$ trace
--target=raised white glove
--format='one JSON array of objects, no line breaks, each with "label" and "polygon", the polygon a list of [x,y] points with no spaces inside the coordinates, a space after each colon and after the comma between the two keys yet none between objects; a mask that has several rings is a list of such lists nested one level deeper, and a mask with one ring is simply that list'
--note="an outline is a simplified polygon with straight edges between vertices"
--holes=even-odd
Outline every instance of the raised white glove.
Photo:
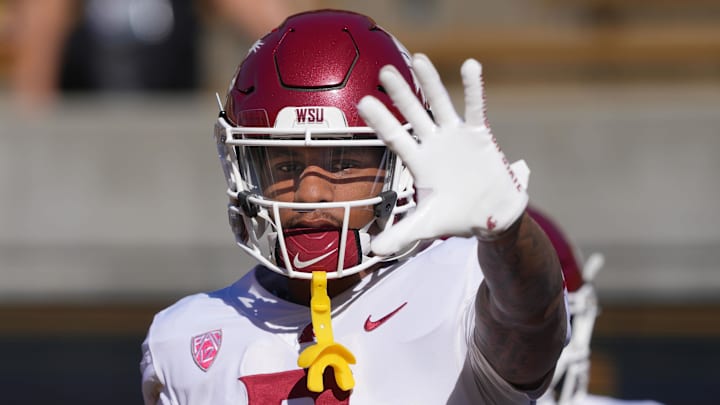
[{"label": "raised white glove", "polygon": [[528,201],[526,189],[529,171],[523,160],[510,165],[499,147],[486,122],[481,64],[470,58],[462,65],[461,72],[465,95],[465,121],[458,115],[436,69],[425,55],[416,54],[413,59],[413,67],[435,118],[434,122],[407,83],[393,66],[385,66],[380,73],[380,81],[399,110],[412,126],[416,139],[408,133],[384,105],[372,96],[365,96],[358,105],[359,112],[368,125],[375,129],[379,138],[404,161],[412,174],[417,192],[417,206],[414,212],[377,236],[372,243],[372,251],[381,255],[395,252],[415,241],[453,235],[464,236],[474,235],[492,238],[510,227],[523,213]]}]

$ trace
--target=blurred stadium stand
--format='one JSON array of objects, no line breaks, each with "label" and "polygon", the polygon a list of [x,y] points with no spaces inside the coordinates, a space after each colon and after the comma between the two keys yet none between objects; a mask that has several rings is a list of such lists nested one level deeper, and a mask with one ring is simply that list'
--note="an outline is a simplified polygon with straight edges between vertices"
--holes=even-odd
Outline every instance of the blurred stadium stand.
[{"label": "blurred stadium stand", "polygon": [[[414,51],[427,52],[443,70],[459,103],[457,67],[469,55],[484,62],[491,122],[510,159],[525,158],[533,171],[530,191],[534,203],[558,221],[586,254],[605,253],[606,265],[596,280],[602,307],[593,343],[591,391],[628,398],[651,398],[670,404],[716,404],[720,339],[720,217],[716,208],[720,197],[720,113],[720,2],[708,0],[506,0],[502,2],[458,0],[320,1],[319,5],[367,12]],[[7,89],[7,70],[13,59],[7,12],[10,1],[0,2],[0,344],[7,348],[0,376],[3,404],[84,403],[139,404],[139,345],[154,312],[189,293],[215,289],[230,283],[253,263],[233,246],[225,215],[224,185],[210,132],[216,111],[213,92],[223,92],[228,78],[243,54],[220,29],[206,27],[205,87],[189,94],[76,94],[63,98],[55,108],[40,112],[17,111]]]}]

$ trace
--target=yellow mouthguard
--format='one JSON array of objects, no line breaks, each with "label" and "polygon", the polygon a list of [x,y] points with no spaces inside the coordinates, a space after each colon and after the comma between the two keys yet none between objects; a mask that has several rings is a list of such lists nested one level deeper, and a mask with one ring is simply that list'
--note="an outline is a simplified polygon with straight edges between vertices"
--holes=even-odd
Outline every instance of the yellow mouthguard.
[{"label": "yellow mouthguard", "polygon": [[323,378],[324,370],[329,366],[333,368],[337,386],[346,392],[354,387],[354,380],[349,365],[356,362],[354,355],[346,348],[338,343],[334,342],[331,321],[331,302],[327,292],[327,276],[325,271],[313,271],[312,276],[310,309],[313,328],[316,339],[316,343],[303,350],[298,359],[298,366],[302,368],[308,368],[307,388],[312,392],[320,392],[324,391]]}]

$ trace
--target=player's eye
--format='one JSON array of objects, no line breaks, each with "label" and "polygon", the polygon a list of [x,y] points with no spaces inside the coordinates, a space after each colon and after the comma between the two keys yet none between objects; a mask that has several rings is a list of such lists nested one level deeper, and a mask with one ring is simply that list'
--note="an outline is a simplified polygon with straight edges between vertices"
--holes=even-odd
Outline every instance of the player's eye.
[{"label": "player's eye", "polygon": [[332,163],[330,167],[332,172],[335,172],[348,171],[355,168],[359,167],[359,163],[355,161],[347,160],[339,160],[341,161],[336,161]]},{"label": "player's eye", "polygon": [[273,166],[274,171],[282,173],[297,173],[302,171],[303,167],[300,163],[293,161],[285,162],[278,163]]}]

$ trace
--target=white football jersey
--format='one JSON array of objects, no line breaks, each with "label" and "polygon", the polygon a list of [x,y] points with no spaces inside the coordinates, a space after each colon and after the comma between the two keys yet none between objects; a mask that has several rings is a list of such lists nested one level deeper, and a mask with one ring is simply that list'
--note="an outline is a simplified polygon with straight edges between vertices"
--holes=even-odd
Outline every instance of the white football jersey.
[{"label": "white football jersey", "polygon": [[[358,361],[351,367],[356,386],[348,393],[337,389],[332,376],[325,378],[325,391],[313,394],[306,389],[306,371],[297,366],[298,353],[313,342],[309,308],[279,299],[266,290],[257,282],[254,270],[229,287],[214,292],[193,295],[183,299],[156,315],[143,346],[143,392],[146,404],[238,405],[297,404],[307,403],[330,404],[521,404],[532,403],[528,394],[514,389],[497,375],[482,356],[466,360],[474,319],[474,298],[483,276],[477,262],[476,239],[453,238],[446,241],[439,241],[414,257],[391,268],[382,269],[364,278],[360,284],[332,299],[332,323],[334,340],[349,349]],[[481,374],[476,380],[470,371],[471,367]]]}]

